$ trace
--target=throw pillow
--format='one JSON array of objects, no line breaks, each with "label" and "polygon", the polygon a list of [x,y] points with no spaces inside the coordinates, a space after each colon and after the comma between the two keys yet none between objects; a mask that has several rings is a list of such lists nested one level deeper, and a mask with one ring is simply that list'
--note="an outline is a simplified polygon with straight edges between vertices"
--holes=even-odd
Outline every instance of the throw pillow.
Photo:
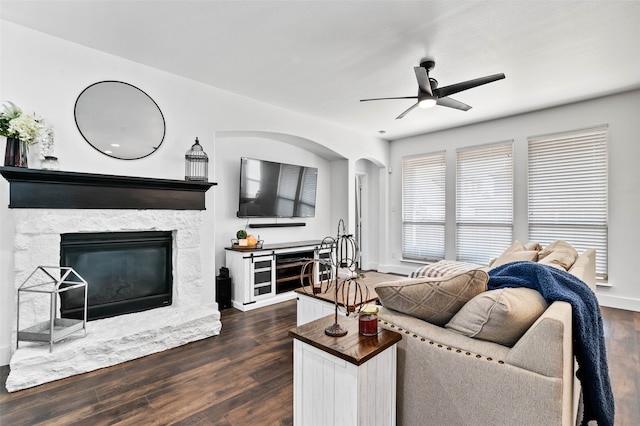
[{"label": "throw pillow", "polygon": [[526,250],[526,248],[524,244],[518,240],[515,240],[509,248],[507,248],[503,254],[508,253],[517,252]]},{"label": "throw pillow", "polygon": [[525,245],[525,250],[533,250],[538,251],[542,250],[542,246],[537,242],[530,242]]},{"label": "throw pillow", "polygon": [[538,252],[533,250],[529,251],[505,252],[492,263],[491,268],[495,268],[504,264],[517,261],[536,261],[538,257]]},{"label": "throw pillow", "polygon": [[409,278],[429,277],[440,277],[480,268],[482,266],[474,263],[457,261],[447,260],[441,260],[435,263],[423,266],[410,273]]},{"label": "throw pillow", "polygon": [[446,324],[464,304],[475,296],[485,291],[488,279],[487,273],[481,270],[473,270],[438,278],[421,278],[390,282],[381,284],[374,288],[382,305],[387,308],[398,311],[440,326]]},{"label": "throw pillow", "polygon": [[562,269],[567,270],[571,267],[578,257],[578,252],[567,242],[559,240],[552,243],[538,253],[538,263],[545,264]]},{"label": "throw pillow", "polygon": [[467,336],[493,342],[507,346],[513,346],[547,308],[548,304],[537,290],[526,288],[505,288],[485,292],[475,297],[462,307],[458,313],[447,323],[445,327]]},{"label": "throw pillow", "polygon": [[[525,251],[526,249],[523,243],[518,240],[517,240],[512,243],[512,245],[503,252],[500,257],[511,254],[511,253]],[[499,258],[494,258],[489,261],[489,267],[493,268],[497,266],[496,263],[498,259]]]}]

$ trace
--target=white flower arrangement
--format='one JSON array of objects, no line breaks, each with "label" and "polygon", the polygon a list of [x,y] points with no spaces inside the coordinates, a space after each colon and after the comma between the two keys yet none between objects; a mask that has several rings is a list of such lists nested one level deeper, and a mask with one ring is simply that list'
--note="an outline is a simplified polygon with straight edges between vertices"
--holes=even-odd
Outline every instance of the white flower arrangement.
[{"label": "white flower arrangement", "polygon": [[48,125],[44,119],[34,114],[23,114],[22,110],[10,101],[4,101],[0,109],[0,135],[7,137],[20,139],[28,146],[34,144],[41,144],[40,149],[40,159],[43,160],[46,155],[50,155],[53,149],[54,139],[54,135],[52,127]]}]

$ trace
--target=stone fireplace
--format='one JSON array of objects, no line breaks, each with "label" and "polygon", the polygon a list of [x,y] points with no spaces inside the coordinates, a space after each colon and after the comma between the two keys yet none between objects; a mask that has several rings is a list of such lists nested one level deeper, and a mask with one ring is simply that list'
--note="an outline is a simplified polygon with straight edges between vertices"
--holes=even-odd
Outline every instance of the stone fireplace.
[{"label": "stone fireplace", "polygon": [[[197,209],[121,209],[85,208],[79,206],[71,209],[55,208],[13,208],[15,228],[14,247],[15,269],[14,273],[16,290],[38,265],[59,265],[61,260],[61,243],[64,235],[78,235],[93,236],[106,233],[131,235],[132,232],[144,234],[148,232],[155,236],[161,233],[170,237],[171,305],[89,321],[86,338],[81,331],[53,345],[53,351],[49,354],[48,344],[21,341],[10,362],[10,374],[5,385],[10,392],[123,362],[218,334],[221,328],[220,315],[214,300],[206,300],[203,296],[205,287],[215,284],[202,282],[201,244],[202,212]],[[49,298],[21,300],[20,313],[20,326],[38,322],[49,313]],[[15,343],[16,330],[14,325],[13,335]]]}]

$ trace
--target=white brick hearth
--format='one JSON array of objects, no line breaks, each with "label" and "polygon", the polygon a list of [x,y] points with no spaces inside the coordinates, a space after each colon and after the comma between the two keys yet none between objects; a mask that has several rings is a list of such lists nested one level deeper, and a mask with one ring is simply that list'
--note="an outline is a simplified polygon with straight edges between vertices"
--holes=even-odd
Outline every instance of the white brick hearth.
[{"label": "white brick hearth", "polygon": [[[220,315],[214,301],[203,298],[205,285],[214,285],[202,281],[200,239],[201,211],[185,210],[105,210],[15,209],[15,291],[38,265],[58,265],[60,257],[60,234],[85,232],[169,231],[173,232],[173,306],[88,322],[86,338],[79,332],[54,345],[53,353],[49,353],[49,344],[20,342],[20,346],[11,359],[9,376],[6,383],[7,390],[11,392],[81,373],[113,365],[219,334],[221,328]],[[26,299],[20,310],[20,326],[36,323],[48,314],[49,306],[48,296]],[[14,323],[13,338],[15,343],[16,330]]]}]

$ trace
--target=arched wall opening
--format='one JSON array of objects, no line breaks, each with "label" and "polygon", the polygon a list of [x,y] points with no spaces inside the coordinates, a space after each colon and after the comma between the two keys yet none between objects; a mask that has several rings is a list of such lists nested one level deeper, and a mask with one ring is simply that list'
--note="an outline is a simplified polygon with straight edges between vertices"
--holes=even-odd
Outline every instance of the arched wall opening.
[{"label": "arched wall opening", "polygon": [[[264,240],[265,244],[313,240],[320,240],[329,235],[334,235],[334,225],[341,218],[347,218],[350,203],[347,185],[349,171],[347,158],[317,142],[293,135],[272,132],[250,131],[224,131],[216,133],[213,157],[213,180],[217,182],[215,202],[215,241],[216,265],[225,265],[225,248],[230,246],[237,230],[244,229]],[[240,157],[245,157],[277,162],[308,166],[318,168],[318,180],[315,216],[311,218],[241,218],[237,216],[239,199]],[[250,229],[249,224],[279,223],[283,225],[304,222],[304,226]]]}]

